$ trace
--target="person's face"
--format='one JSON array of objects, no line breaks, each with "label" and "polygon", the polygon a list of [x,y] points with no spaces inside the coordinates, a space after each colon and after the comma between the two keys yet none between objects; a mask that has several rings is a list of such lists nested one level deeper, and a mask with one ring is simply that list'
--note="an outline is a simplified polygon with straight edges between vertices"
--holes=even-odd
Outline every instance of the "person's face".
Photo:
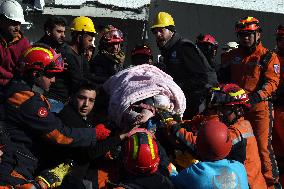
[{"label": "person's face", "polygon": [[248,48],[253,46],[255,42],[256,43],[260,38],[260,32],[257,32],[257,30],[254,34],[254,32],[245,31],[243,32],[239,32],[238,34],[240,45],[244,47],[248,47]]},{"label": "person's face", "polygon": [[65,26],[58,25],[54,25],[56,26],[50,31],[47,31],[47,35],[53,39],[54,41],[60,45],[64,43],[65,39]]},{"label": "person's face", "polygon": [[232,122],[236,117],[235,113],[233,112],[231,107],[229,106],[221,106],[223,107],[219,107],[217,110],[219,116],[222,117],[223,117],[230,122]]},{"label": "person's face", "polygon": [[80,90],[76,95],[74,103],[75,103],[75,107],[78,113],[83,117],[85,117],[90,113],[94,106],[96,95],[96,91],[94,90],[88,90],[82,89],[84,90]]},{"label": "person's face", "polygon": [[48,91],[51,85],[51,84],[55,82],[55,75],[51,73],[52,74],[46,74],[37,78],[36,77],[35,83],[37,86],[46,91]]},{"label": "person's face", "polygon": [[90,61],[92,57],[94,50],[93,48],[88,48],[87,50],[86,48],[85,54],[84,54],[88,61]]},{"label": "person's face", "polygon": [[277,44],[277,47],[279,50],[284,52],[284,36],[278,36],[276,40]]},{"label": "person's face", "polygon": [[83,49],[81,50],[85,51],[87,49],[92,47],[93,46],[92,41],[93,43],[93,36],[86,34],[84,34],[82,40],[82,47]]},{"label": "person's face", "polygon": [[20,22],[5,18],[3,19],[1,19],[2,24],[1,22],[0,26],[1,30],[10,37],[13,38],[18,37],[16,36],[20,36],[19,35],[21,24]]},{"label": "person's face", "polygon": [[153,64],[152,58],[149,56],[141,54],[137,54],[137,55],[132,56],[132,63],[131,61],[132,65],[150,64]]},{"label": "person's face", "polygon": [[173,34],[173,32],[165,28],[154,28],[152,31],[152,32],[154,35],[156,39],[156,43],[157,41],[158,46],[163,47],[171,38]]},{"label": "person's face", "polygon": [[121,45],[118,41],[118,43],[108,43],[107,46],[106,50],[110,53],[113,54],[115,54],[121,51]]}]

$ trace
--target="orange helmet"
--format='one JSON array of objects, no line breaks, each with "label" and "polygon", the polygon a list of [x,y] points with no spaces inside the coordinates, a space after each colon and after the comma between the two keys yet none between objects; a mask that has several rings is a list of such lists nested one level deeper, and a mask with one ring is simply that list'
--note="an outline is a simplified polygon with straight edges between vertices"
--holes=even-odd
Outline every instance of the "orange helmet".
[{"label": "orange helmet", "polygon": [[228,155],[230,151],[232,146],[232,142],[228,132],[228,130],[227,126],[223,123],[215,119],[212,119],[208,121],[199,129],[196,140],[196,147],[197,153],[203,161],[204,160],[218,160],[223,159]]},{"label": "orange helmet", "polygon": [[111,25],[108,25],[108,26],[104,28],[101,34],[101,42],[106,43],[119,43],[124,41],[123,34],[120,30]]},{"label": "orange helmet", "polygon": [[246,17],[238,21],[235,25],[235,30],[238,34],[238,32],[247,31],[259,31],[261,29],[259,24],[259,20],[256,19],[256,18],[248,16],[249,17]]},{"label": "orange helmet", "polygon": [[36,44],[26,50],[23,54],[22,61],[24,64],[24,71],[28,71],[30,70],[34,71],[38,71],[46,73],[51,73],[62,72],[64,68],[64,62],[62,58],[61,54],[57,54],[54,49],[51,48],[46,46],[38,45]]},{"label": "orange helmet", "polygon": [[135,131],[134,131],[125,142],[123,150],[124,152],[124,166],[127,171],[133,174],[144,174],[148,173],[149,174],[153,173],[157,171],[160,160],[160,158],[158,152],[158,147],[154,136],[150,132],[145,129],[139,129]]}]

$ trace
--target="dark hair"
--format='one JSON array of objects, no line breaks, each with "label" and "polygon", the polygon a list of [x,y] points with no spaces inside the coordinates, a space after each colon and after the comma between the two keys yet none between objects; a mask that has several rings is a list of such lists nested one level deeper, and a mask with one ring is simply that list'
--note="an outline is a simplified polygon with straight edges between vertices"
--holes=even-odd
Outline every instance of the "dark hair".
[{"label": "dark hair", "polygon": [[75,93],[77,93],[81,91],[82,90],[95,90],[98,95],[99,89],[98,85],[89,79],[88,78],[84,78],[86,79],[83,79],[77,88],[77,90],[75,90]]},{"label": "dark hair", "polygon": [[51,18],[50,16],[44,24],[44,29],[45,31],[51,29],[52,29],[57,25],[64,26],[64,28],[67,24],[67,22],[65,18],[64,17],[56,16],[52,16]]}]

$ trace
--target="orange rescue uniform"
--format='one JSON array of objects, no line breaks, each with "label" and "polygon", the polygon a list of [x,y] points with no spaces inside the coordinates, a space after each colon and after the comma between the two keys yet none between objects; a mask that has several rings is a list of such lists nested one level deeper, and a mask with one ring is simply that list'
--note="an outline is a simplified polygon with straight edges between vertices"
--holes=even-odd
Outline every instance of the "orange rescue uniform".
[{"label": "orange rescue uniform", "polygon": [[272,104],[269,100],[271,96],[276,90],[278,86],[280,77],[280,63],[277,56],[274,52],[269,60],[263,67],[261,64],[261,60],[268,51],[267,49],[262,46],[262,43],[259,43],[256,48],[255,51],[249,54],[245,52],[242,48],[235,49],[223,55],[222,60],[222,65],[221,69],[225,69],[229,72],[230,78],[228,78],[226,82],[230,83],[234,83],[238,85],[246,91],[250,95],[253,93],[258,93],[262,101],[253,106],[245,116],[245,118],[249,120],[252,126],[257,142],[262,165],[262,172],[269,188],[279,187],[279,181],[278,183],[279,175],[277,165],[271,143],[271,139],[273,123],[273,109]]}]

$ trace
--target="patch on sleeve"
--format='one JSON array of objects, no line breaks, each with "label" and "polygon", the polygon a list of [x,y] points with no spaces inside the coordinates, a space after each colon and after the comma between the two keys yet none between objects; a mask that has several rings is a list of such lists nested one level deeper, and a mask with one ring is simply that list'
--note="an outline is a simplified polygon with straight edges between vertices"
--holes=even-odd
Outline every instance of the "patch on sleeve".
[{"label": "patch on sleeve", "polygon": [[274,67],[274,71],[276,74],[280,73],[280,66],[278,64],[274,64],[273,67]]},{"label": "patch on sleeve", "polygon": [[38,116],[42,118],[47,117],[48,116],[48,112],[47,108],[43,107],[40,107],[38,110]]}]

